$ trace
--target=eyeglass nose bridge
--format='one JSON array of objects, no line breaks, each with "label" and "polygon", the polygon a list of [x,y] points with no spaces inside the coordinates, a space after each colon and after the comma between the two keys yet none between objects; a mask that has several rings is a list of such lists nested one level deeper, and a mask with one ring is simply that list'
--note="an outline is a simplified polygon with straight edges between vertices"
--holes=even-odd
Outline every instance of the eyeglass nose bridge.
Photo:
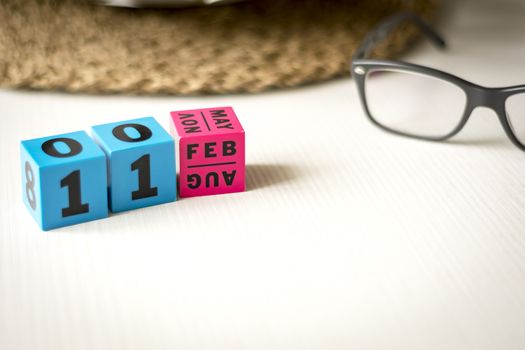
[{"label": "eyeglass nose bridge", "polygon": [[502,100],[502,95],[500,89],[491,88],[487,88],[480,86],[472,86],[468,93],[468,109],[471,111],[477,107],[486,107],[493,110],[498,111]]}]

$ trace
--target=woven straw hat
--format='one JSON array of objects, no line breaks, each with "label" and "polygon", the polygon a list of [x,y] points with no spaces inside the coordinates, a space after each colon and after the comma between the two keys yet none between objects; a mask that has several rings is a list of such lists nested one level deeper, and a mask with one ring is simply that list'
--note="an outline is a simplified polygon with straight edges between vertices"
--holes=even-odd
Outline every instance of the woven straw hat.
[{"label": "woven straw hat", "polygon": [[[272,88],[284,88],[328,79],[347,74],[348,60],[366,33],[382,18],[403,9],[411,10],[429,19],[436,10],[436,1],[400,0],[253,0],[226,6],[170,10],[117,8],[98,6],[84,0],[1,0],[0,8],[0,86],[24,88],[99,93],[184,94],[254,92]],[[378,52],[382,57],[397,54],[414,38],[415,31],[408,26],[396,32]]]}]

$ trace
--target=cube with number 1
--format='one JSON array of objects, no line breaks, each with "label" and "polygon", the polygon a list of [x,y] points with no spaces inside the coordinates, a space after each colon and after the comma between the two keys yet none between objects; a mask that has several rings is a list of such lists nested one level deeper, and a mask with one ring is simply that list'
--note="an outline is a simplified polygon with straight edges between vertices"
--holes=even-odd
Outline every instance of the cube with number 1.
[{"label": "cube with number 1", "polygon": [[92,127],[92,135],[97,143],[102,148],[108,159],[109,173],[108,177],[109,195],[109,204],[111,212],[117,212],[175,201],[176,193],[175,145],[173,139],[154,118],[148,117],[95,126]]},{"label": "cube with number 1", "polygon": [[93,220],[104,218],[108,216],[106,167],[106,159],[104,154],[91,138],[83,131],[70,133],[23,141],[21,143],[21,164],[23,201],[42,229],[47,230]]}]

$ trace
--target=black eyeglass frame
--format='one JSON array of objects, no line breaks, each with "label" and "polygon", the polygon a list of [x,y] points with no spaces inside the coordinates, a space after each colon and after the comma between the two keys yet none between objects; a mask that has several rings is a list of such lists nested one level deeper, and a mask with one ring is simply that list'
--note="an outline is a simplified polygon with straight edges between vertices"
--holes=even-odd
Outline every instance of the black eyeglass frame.
[{"label": "black eyeglass frame", "polygon": [[[432,27],[416,15],[410,12],[402,12],[388,18],[369,33],[352,58],[350,66],[352,75],[356,83],[362,106],[367,116],[375,125],[384,130],[395,134],[428,141],[442,141],[450,138],[460,132],[466,124],[475,108],[480,107],[486,107],[495,111],[506,134],[515,146],[525,151],[525,146],[514,133],[506,111],[506,102],[509,97],[518,94],[525,93],[525,85],[502,87],[484,87],[460,78],[454,75],[429,67],[402,61],[371,59],[365,58],[380,41],[384,39],[399,25],[404,22],[411,22],[417,26],[425,36],[429,39],[439,48],[446,49],[446,43]],[[382,124],[375,119],[369,109],[366,96],[365,84],[366,76],[369,72],[376,70],[392,70],[420,74],[446,81],[458,87],[465,93],[466,103],[463,114],[457,126],[450,132],[442,136],[426,136],[408,133],[390,128]]]}]

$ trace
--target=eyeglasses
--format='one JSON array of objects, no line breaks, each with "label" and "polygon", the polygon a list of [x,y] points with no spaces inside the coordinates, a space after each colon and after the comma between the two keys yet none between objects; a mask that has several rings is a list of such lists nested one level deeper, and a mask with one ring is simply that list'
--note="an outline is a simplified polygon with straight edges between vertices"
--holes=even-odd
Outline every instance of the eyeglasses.
[{"label": "eyeglasses", "polygon": [[442,71],[419,65],[398,61],[371,59],[366,58],[382,39],[387,37],[397,26],[406,21],[411,22],[417,26],[427,38],[440,48],[446,48],[445,41],[424,21],[413,13],[403,12],[388,18],[372,31],[357,50],[351,61],[351,71],[357,86],[363,108],[370,120],[382,129],[393,133],[418,139],[438,141],[445,140],[457,134],[466,124],[473,110],[480,106],[488,107],[495,111],[509,139],[519,148],[525,151],[525,85],[496,88],[483,87]]}]

